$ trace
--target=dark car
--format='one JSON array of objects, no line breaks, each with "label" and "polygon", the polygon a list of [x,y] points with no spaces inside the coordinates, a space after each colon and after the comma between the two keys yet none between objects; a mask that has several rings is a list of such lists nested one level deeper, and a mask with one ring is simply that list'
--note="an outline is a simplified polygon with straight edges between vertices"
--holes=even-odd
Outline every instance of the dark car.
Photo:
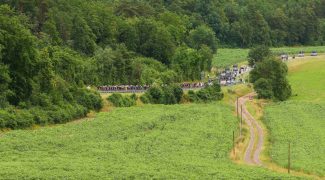
[{"label": "dark car", "polygon": [[312,51],[311,56],[317,56],[318,55],[316,51]]}]

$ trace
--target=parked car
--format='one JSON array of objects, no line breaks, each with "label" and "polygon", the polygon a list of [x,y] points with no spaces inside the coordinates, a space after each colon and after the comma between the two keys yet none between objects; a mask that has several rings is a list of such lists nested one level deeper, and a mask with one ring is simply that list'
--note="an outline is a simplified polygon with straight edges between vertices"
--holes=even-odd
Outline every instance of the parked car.
[{"label": "parked car", "polygon": [[298,53],[298,57],[304,57],[304,53],[305,52],[301,51]]},{"label": "parked car", "polygon": [[317,56],[318,55],[316,51],[312,51],[311,56]]},{"label": "parked car", "polygon": [[289,58],[288,54],[283,53],[282,55],[281,53],[281,58],[284,62],[286,59],[286,62]]}]

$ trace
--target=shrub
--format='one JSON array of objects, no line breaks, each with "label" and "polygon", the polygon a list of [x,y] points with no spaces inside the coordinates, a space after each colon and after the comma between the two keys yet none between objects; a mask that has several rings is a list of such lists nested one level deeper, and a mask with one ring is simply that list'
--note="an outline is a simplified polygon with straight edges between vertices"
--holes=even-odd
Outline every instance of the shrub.
[{"label": "shrub", "polygon": [[146,104],[150,103],[155,104],[177,104],[181,102],[183,96],[183,92],[182,88],[178,85],[170,85],[166,86],[163,86],[163,88],[159,87],[153,87],[148,90],[145,94],[140,97],[141,101]]},{"label": "shrub", "polygon": [[145,94],[141,96],[140,99],[144,104],[149,104],[150,102],[150,97],[148,97],[148,94]]},{"label": "shrub", "polygon": [[208,102],[220,100],[224,97],[223,93],[221,92],[221,88],[219,84],[217,83],[212,83],[214,84],[198,91],[197,93],[193,91],[189,91],[188,94],[189,98],[191,102]]},{"label": "shrub", "polygon": [[159,87],[153,87],[149,89],[146,93],[147,93],[150,100],[150,103],[154,104],[158,104],[162,103],[163,93],[164,93],[162,89]]},{"label": "shrub", "polygon": [[199,97],[197,95],[194,91],[190,90],[189,92],[188,90],[188,95],[190,102],[198,102],[199,101]]},{"label": "shrub", "polygon": [[175,95],[172,87],[165,87],[163,91],[163,96],[161,102],[163,104],[176,104],[178,103],[175,97]]},{"label": "shrub", "polygon": [[124,96],[120,94],[116,93],[113,94],[106,99],[111,102],[115,107],[128,107],[135,106],[136,104],[137,98],[138,97],[134,94],[130,96]]},{"label": "shrub", "polygon": [[43,125],[47,125],[49,122],[49,117],[48,112],[39,108],[32,108],[31,110],[30,108],[30,112],[33,116],[33,119],[35,123],[36,124]]},{"label": "shrub", "polygon": [[272,85],[267,79],[261,78],[254,83],[254,88],[258,95],[258,99],[259,98],[271,99],[273,96]]},{"label": "shrub", "polygon": [[14,119],[14,115],[13,114],[8,112],[9,111],[4,110],[0,110],[0,127],[1,129],[4,128],[8,127],[9,123],[7,123],[11,121],[11,119]]},{"label": "shrub", "polygon": [[77,103],[85,107],[89,110],[93,110],[98,111],[103,107],[103,104],[102,99],[99,93],[98,92],[94,92],[90,90],[82,89],[78,89],[76,93],[75,91],[74,98],[75,100],[76,98]]},{"label": "shrub", "polygon": [[[26,128],[30,127],[35,124],[33,115],[27,110],[17,110],[15,120],[17,123],[17,128]],[[15,129],[14,127],[13,129]]]}]

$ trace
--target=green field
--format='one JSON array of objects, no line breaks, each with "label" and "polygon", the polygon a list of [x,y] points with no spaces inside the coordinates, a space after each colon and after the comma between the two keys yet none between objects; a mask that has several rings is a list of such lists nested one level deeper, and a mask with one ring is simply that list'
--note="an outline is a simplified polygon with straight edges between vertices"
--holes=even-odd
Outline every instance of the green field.
[{"label": "green field", "polygon": [[[218,49],[217,53],[214,58],[213,61],[213,66],[222,67],[226,67],[234,64],[241,63],[247,60],[248,52],[249,54],[249,49],[234,49],[224,48],[222,49]],[[319,53],[325,53],[325,46],[305,46],[303,47],[291,47],[271,48],[271,49],[274,53],[279,54],[283,53],[294,54],[298,54],[299,51],[304,51],[306,56],[309,56],[309,52],[310,53],[315,50]]]},{"label": "green field", "polygon": [[297,61],[298,62],[293,62],[289,64],[289,79],[293,89],[293,94],[298,96],[292,97],[292,100],[300,100],[318,102],[325,102],[325,56],[319,56],[310,59]]},{"label": "green field", "polygon": [[280,103],[276,103],[267,107],[265,114],[264,121],[270,132],[271,147],[269,151],[269,154],[275,162],[284,167],[287,166],[288,143],[291,142],[292,148],[292,167],[296,170],[319,175],[320,176],[325,176],[325,102],[325,57],[319,56],[321,57],[307,59],[289,63],[290,72],[289,77],[290,83],[292,84],[293,92],[296,95],[287,102]]},{"label": "green field", "polygon": [[282,179],[289,177],[285,174],[277,174],[262,168],[234,164],[229,157],[232,144],[232,130],[236,129],[237,120],[232,115],[232,107],[221,104],[213,104],[165,106],[161,105],[126,108],[118,108],[109,113],[100,113],[92,120],[51,127],[42,128],[35,130],[26,130],[12,131],[3,135],[0,139],[0,177],[6,179],[41,179],[45,178],[62,179],[152,179],[156,178],[171,179],[269,179],[273,178]]},{"label": "green field", "polygon": [[239,63],[240,63],[247,60],[249,49],[218,49],[217,53],[214,58],[213,61],[213,66],[222,67],[224,67]]}]

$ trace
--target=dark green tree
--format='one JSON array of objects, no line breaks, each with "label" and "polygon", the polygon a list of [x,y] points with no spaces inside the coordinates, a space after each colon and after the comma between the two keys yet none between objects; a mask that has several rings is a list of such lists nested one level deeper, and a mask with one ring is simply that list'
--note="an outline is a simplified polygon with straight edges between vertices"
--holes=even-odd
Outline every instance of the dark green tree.
[{"label": "dark green tree", "polygon": [[271,49],[270,51],[269,47],[265,46],[259,46],[252,48],[249,52],[248,57],[249,65],[252,66],[256,65],[258,62],[262,62],[265,58],[266,59],[273,55],[272,54]]},{"label": "dark green tree", "polygon": [[273,93],[274,95],[272,85],[269,81],[269,80],[262,78],[258,79],[254,84],[254,88],[257,94],[258,94],[258,98],[265,99],[269,99],[273,98]]},{"label": "dark green tree", "polygon": [[[287,100],[291,95],[292,93],[291,87],[286,77],[287,76],[288,70],[287,65],[281,61],[271,57],[271,58],[266,59],[261,62],[257,63],[255,69],[251,71],[250,76],[250,82],[254,83],[255,84],[258,80],[262,78],[266,80],[270,83],[272,87],[272,91],[275,98],[281,101]],[[266,89],[261,90],[262,85],[260,83],[259,85],[257,90],[264,93],[265,91],[269,91],[269,88],[265,83],[263,84]]]},{"label": "dark green tree", "polygon": [[188,41],[189,46],[196,49],[200,49],[202,45],[205,45],[211,48],[213,52],[216,52],[217,48],[217,39],[213,30],[207,26],[203,25],[202,25],[193,30],[191,30],[189,34]]},{"label": "dark green tree", "polygon": [[93,55],[95,51],[96,46],[95,41],[95,36],[87,24],[87,22],[82,18],[78,16],[74,16],[76,17],[73,20],[73,25],[72,29],[71,36],[73,43],[73,48],[81,53],[83,53],[87,55]]}]

